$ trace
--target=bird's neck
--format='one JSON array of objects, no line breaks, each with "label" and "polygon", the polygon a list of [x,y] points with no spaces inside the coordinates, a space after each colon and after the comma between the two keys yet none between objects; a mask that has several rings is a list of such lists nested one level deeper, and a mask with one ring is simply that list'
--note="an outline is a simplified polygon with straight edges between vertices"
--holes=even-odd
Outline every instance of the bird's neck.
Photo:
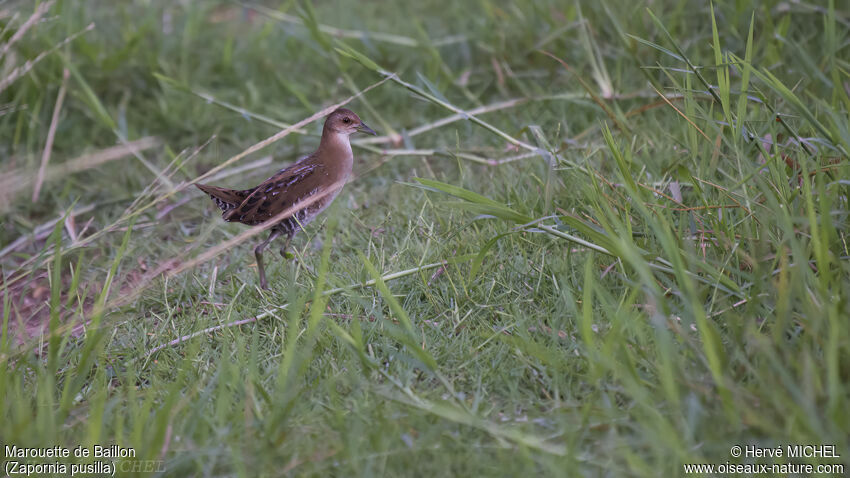
[{"label": "bird's neck", "polygon": [[331,169],[339,171],[342,175],[346,177],[350,174],[353,164],[353,154],[349,140],[349,136],[326,128],[323,132],[319,147],[317,151],[317,155]]}]

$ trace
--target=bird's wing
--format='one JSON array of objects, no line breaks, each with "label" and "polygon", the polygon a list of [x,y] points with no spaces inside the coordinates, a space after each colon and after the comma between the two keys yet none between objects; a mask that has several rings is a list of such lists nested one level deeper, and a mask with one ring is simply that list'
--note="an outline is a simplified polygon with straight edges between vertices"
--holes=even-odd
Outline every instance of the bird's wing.
[{"label": "bird's wing", "polygon": [[239,206],[229,211],[225,216],[225,220],[239,222],[250,225],[259,224],[266,221],[310,194],[320,187],[325,167],[320,163],[309,161],[302,161],[280,171],[256,187],[251,194],[244,199]]}]

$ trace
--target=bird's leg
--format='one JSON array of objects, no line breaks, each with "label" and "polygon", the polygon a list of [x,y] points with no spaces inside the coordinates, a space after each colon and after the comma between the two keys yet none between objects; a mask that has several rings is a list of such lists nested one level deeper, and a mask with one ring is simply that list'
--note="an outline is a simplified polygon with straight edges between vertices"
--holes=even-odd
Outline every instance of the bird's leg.
[{"label": "bird's leg", "polygon": [[269,243],[280,235],[280,231],[276,230],[272,230],[268,238],[264,241],[255,247],[254,251],[257,263],[260,283],[260,287],[264,289],[268,289],[265,274],[263,262],[262,257],[262,253],[264,249]]},{"label": "bird's leg", "polygon": [[292,253],[288,253],[287,250],[295,234],[294,232],[289,234],[288,233],[285,244],[281,247],[280,252],[281,256],[285,259],[290,259],[295,257]]},{"label": "bird's leg", "polygon": [[284,259],[289,260],[293,260],[297,263],[304,267],[309,273],[315,276],[314,271],[305,263],[299,260],[293,253],[287,252],[288,247],[292,239],[297,231],[288,235],[286,242],[282,248],[280,249],[280,253]]},{"label": "bird's leg", "polygon": [[285,251],[289,248],[289,244],[292,240],[292,237],[296,235],[294,232],[286,237],[286,243],[280,249],[280,255],[282,255],[284,259],[288,260],[292,260],[304,267],[311,275],[315,276],[317,274],[306,264],[298,260],[298,256],[290,252]]}]

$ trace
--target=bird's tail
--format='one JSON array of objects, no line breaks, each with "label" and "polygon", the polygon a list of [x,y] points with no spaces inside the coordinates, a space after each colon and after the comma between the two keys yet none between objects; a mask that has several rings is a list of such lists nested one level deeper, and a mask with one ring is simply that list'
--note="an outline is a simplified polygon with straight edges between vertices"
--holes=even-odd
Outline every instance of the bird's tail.
[{"label": "bird's tail", "polygon": [[241,190],[236,190],[195,183],[200,190],[209,195],[215,204],[222,210],[223,214],[230,210],[238,207],[255,189]]}]

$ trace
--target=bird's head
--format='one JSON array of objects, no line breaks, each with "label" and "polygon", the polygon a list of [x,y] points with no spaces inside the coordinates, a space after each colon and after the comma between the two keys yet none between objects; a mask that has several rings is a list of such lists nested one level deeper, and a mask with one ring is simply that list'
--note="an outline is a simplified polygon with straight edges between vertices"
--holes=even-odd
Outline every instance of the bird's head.
[{"label": "bird's head", "polygon": [[325,122],[325,128],[337,133],[348,135],[352,134],[356,132],[362,132],[377,135],[377,133],[366,125],[355,113],[348,109],[344,108],[339,108],[331,113],[327,118]]}]

